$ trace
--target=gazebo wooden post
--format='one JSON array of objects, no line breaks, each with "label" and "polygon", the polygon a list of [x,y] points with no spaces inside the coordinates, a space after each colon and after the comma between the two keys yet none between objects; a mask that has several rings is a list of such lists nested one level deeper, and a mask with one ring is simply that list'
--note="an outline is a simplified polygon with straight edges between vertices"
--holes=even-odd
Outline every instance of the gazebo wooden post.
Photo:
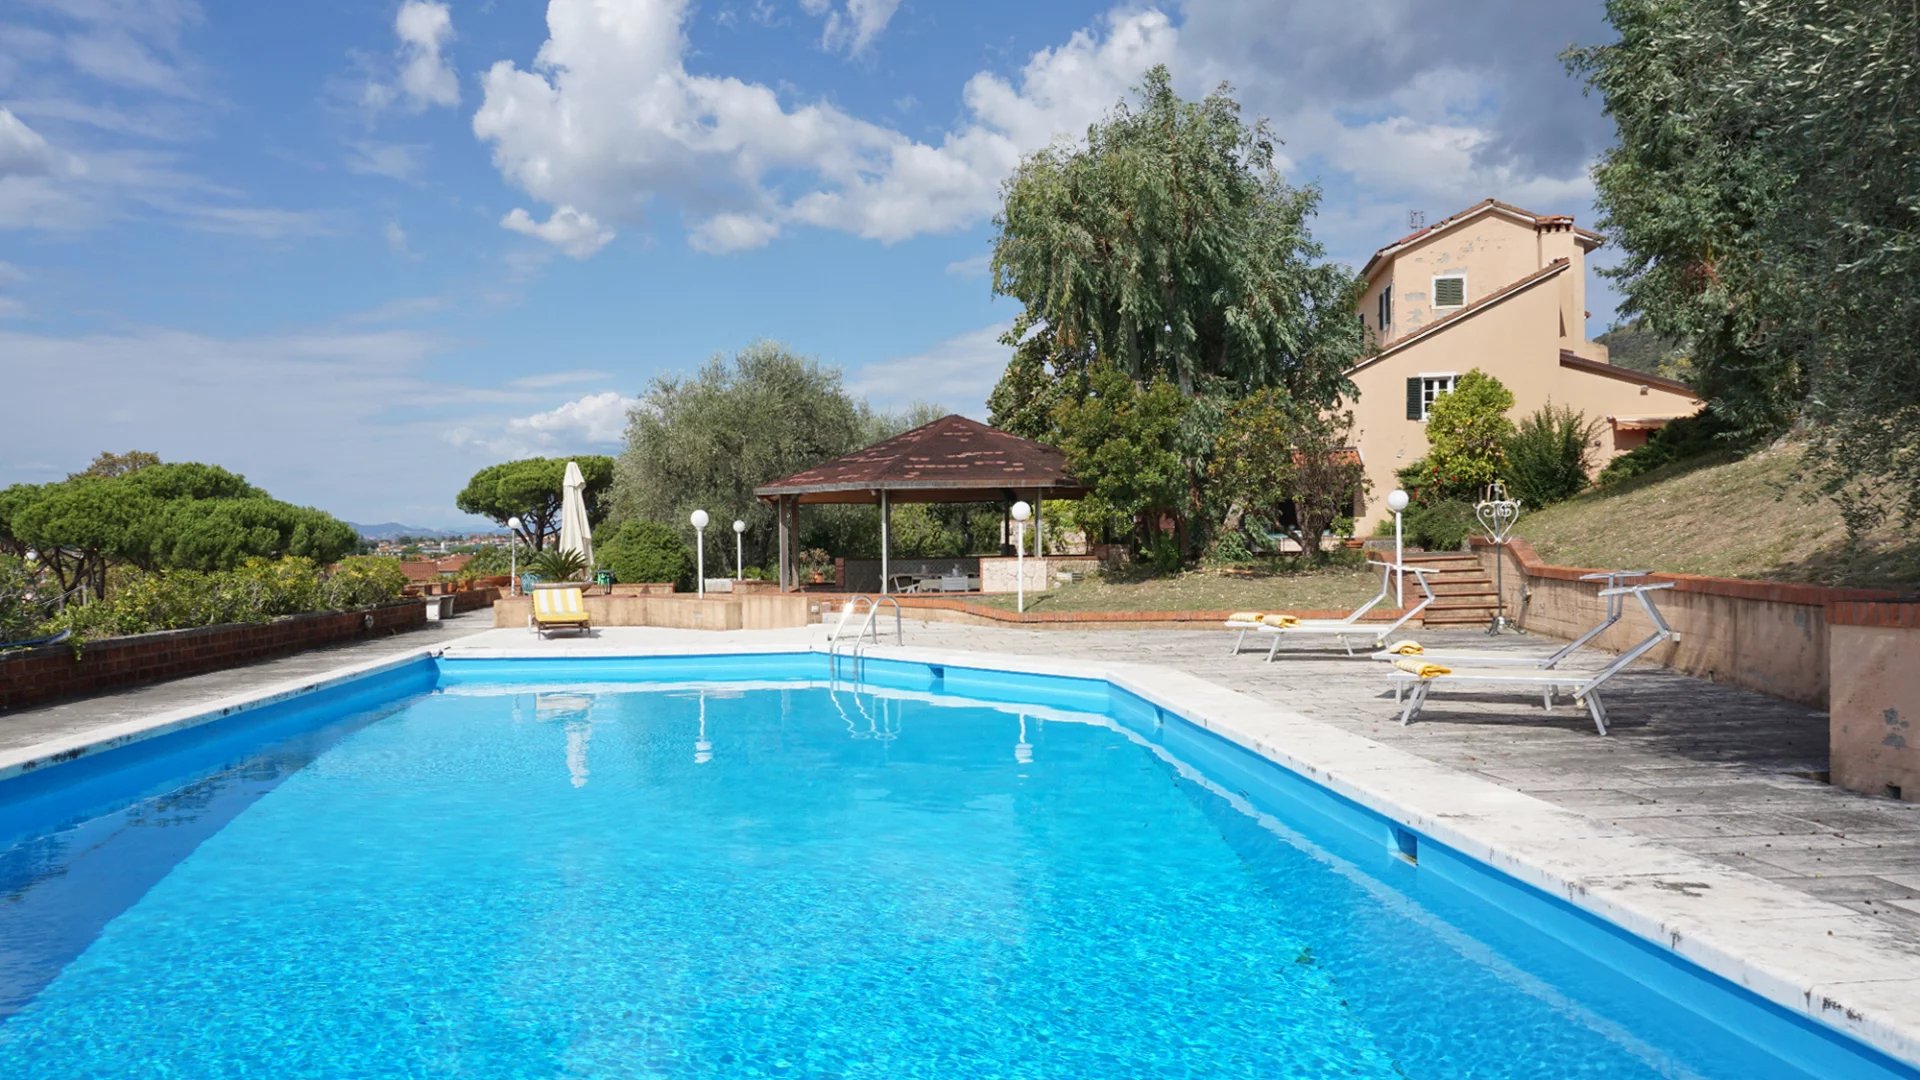
[{"label": "gazebo wooden post", "polygon": [[1033,507],[1036,532],[1035,553],[1036,557],[1044,557],[1044,546],[1043,493],[1040,489],[1036,489],[1034,494]]},{"label": "gazebo wooden post", "polygon": [[776,501],[776,511],[778,544],[779,587],[782,592],[789,591],[793,583],[790,574],[790,546],[787,513],[788,496],[780,496]]}]

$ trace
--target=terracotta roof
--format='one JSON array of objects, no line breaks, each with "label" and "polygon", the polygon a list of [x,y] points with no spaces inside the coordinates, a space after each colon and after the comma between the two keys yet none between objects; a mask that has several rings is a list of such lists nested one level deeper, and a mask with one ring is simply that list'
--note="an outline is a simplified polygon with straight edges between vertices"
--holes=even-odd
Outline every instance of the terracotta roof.
[{"label": "terracotta roof", "polygon": [[1371,366],[1410,344],[1429,336],[1489,308],[1506,299],[1567,269],[1571,265],[1565,258],[1554,261],[1542,269],[1387,343],[1374,355],[1348,371],[1349,375]]},{"label": "terracotta roof", "polygon": [[462,554],[447,557],[439,560],[423,559],[401,560],[398,566],[410,581],[419,582],[434,581],[441,573],[457,573],[471,561],[473,556]]},{"label": "terracotta roof", "polygon": [[754,489],[758,497],[798,496],[801,503],[874,503],[883,489],[895,502],[992,501],[1041,488],[1051,498],[1079,498],[1086,491],[1067,471],[1064,454],[1056,448],[1004,432],[958,415],[949,415],[915,429]]},{"label": "terracotta roof", "polygon": [[1684,393],[1697,400],[1701,400],[1698,392],[1688,385],[1679,381],[1579,356],[1571,350],[1563,348],[1560,352],[1560,362],[1562,366],[1591,373],[1618,380],[1656,387],[1675,392]]},{"label": "terracotta roof", "polygon": [[1377,250],[1362,269],[1363,277],[1371,277],[1373,270],[1382,258],[1420,238],[1440,231],[1486,213],[1496,211],[1527,219],[1538,229],[1568,229],[1586,241],[1589,250],[1601,245],[1605,239],[1598,234],[1575,226],[1571,215],[1541,215],[1495,199],[1489,198],[1408,234]]}]

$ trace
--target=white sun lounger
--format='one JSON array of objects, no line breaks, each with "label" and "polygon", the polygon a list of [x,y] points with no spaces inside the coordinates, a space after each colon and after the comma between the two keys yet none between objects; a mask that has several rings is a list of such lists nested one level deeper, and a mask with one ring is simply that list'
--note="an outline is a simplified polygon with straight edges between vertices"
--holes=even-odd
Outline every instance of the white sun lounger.
[{"label": "white sun lounger", "polygon": [[[1650,570],[1611,570],[1582,575],[1578,580],[1607,582],[1600,595],[1606,598],[1606,615],[1604,620],[1548,656],[1460,652],[1425,652],[1414,654],[1417,658],[1450,666],[1455,665],[1555,669],[1616,623],[1624,614],[1624,594],[1610,591],[1620,589],[1628,580],[1649,576]],[[1371,653],[1371,658],[1391,663],[1402,655],[1383,650]]]},{"label": "white sun lounger", "polygon": [[[1272,661],[1284,637],[1333,637],[1339,640],[1349,656],[1355,655],[1351,639],[1372,637],[1376,648],[1384,644],[1389,636],[1424,610],[1435,598],[1426,579],[1426,571],[1417,567],[1375,562],[1382,570],[1382,590],[1371,600],[1339,620],[1317,619],[1301,620],[1292,626],[1280,627],[1257,622],[1228,621],[1227,629],[1239,631],[1231,653],[1237,655],[1242,649],[1245,638],[1250,631],[1274,636],[1266,660]],[[1418,603],[1404,611],[1398,619],[1390,623],[1362,623],[1362,618],[1393,595],[1393,572],[1402,568],[1406,574],[1412,575],[1423,595]]]},{"label": "white sun lounger", "polygon": [[[1397,702],[1404,702],[1400,719],[1403,727],[1419,714],[1435,686],[1467,685],[1539,692],[1547,709],[1551,710],[1555,693],[1564,692],[1571,695],[1576,704],[1585,704],[1600,735],[1606,735],[1606,711],[1599,692],[1608,681],[1658,644],[1678,636],[1652,603],[1651,592],[1674,587],[1672,582],[1605,589],[1599,595],[1610,597],[1634,597],[1639,601],[1654,625],[1654,632],[1598,671],[1548,670],[1456,670],[1443,675],[1424,677],[1398,668],[1389,673]],[[1430,660],[1425,655],[1407,659]]]}]

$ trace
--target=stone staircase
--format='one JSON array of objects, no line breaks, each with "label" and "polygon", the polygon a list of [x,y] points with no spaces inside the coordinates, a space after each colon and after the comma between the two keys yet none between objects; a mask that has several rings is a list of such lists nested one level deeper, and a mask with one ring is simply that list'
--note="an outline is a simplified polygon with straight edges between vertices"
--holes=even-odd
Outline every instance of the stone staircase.
[{"label": "stone staircase", "polygon": [[[1491,622],[1496,610],[1496,593],[1492,579],[1475,555],[1465,553],[1406,554],[1406,564],[1423,568],[1436,599],[1422,614],[1422,626],[1429,628],[1484,628]],[[1417,602],[1418,587],[1410,580],[1407,585],[1409,604]]]}]

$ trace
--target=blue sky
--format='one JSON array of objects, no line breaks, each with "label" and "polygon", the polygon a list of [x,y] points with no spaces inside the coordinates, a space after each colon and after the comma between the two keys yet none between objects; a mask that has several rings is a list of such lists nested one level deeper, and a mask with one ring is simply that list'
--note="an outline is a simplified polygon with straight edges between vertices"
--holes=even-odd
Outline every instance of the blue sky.
[{"label": "blue sky", "polygon": [[[1325,189],[1317,231],[1333,256],[1354,263],[1405,231],[1409,209],[1437,218],[1487,196],[1592,223],[1590,167],[1611,129],[1555,57],[1568,44],[1605,38],[1600,2],[1462,4],[1441,20],[1415,0],[1188,0],[1157,5],[907,0],[334,0],[320,5],[227,0],[11,0],[0,8],[0,363],[8,421],[0,426],[0,483],[57,479],[106,448],[234,467],[275,494],[357,520],[459,525],[451,496],[478,466],[528,453],[617,452],[626,404],[653,379],[768,337],[842,368],[850,385],[884,408],[923,400],[977,415],[1006,357],[994,340],[1015,311],[991,296],[984,270],[998,185],[1022,153],[1082,132],[1157,62],[1192,96],[1228,80],[1249,113],[1272,120],[1289,179]],[[1591,281],[1594,331],[1611,321],[1613,294]]]}]

